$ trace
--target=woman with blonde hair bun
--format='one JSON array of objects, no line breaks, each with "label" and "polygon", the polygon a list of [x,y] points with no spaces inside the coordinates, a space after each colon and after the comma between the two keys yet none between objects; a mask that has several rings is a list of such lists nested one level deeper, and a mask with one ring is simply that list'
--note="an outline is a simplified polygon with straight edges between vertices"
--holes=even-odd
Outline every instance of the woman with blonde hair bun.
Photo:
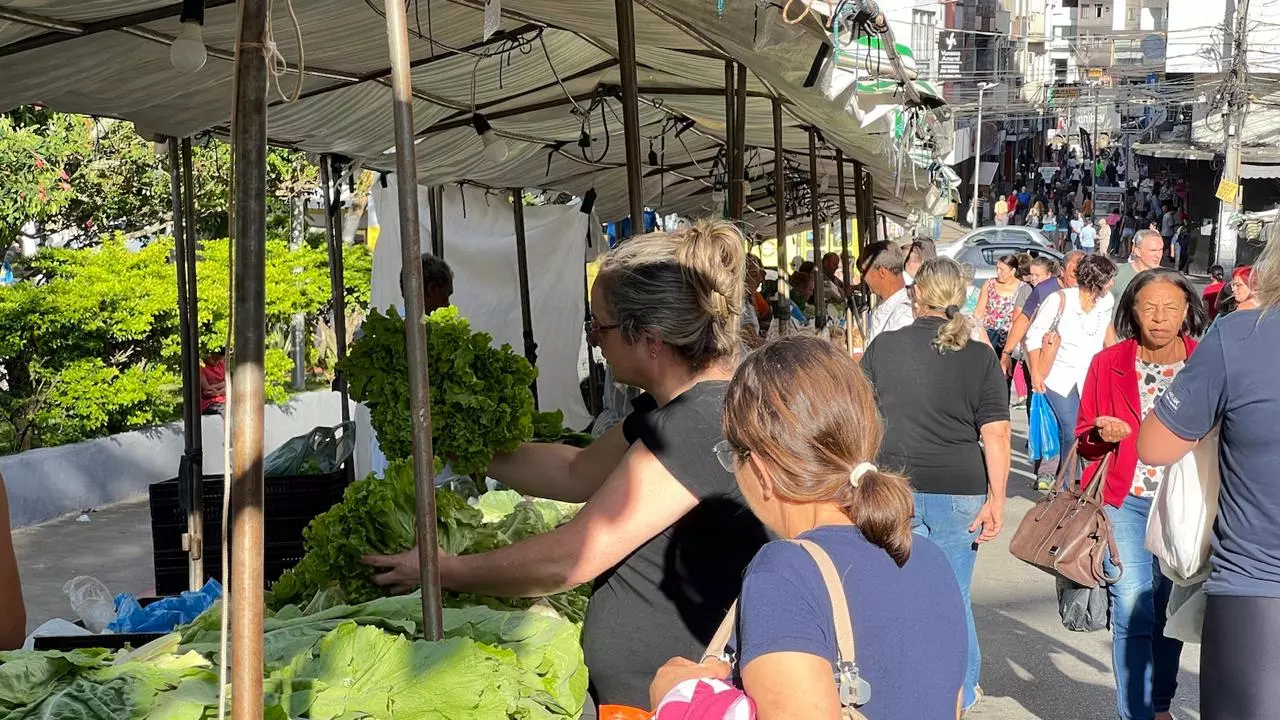
[{"label": "woman with blonde hair bun", "polygon": [[968,285],[960,265],[947,257],[925,262],[911,287],[916,321],[906,328],[877,336],[863,357],[862,366],[875,391],[878,405],[885,419],[885,439],[879,453],[879,466],[902,469],[913,484],[915,509],[912,531],[933,540],[946,553],[963,594],[969,640],[963,704],[967,710],[982,698],[979,683],[981,656],[969,601],[969,591],[978,545],[994,539],[1001,530],[1006,487],[1011,461],[1008,384],[991,347],[971,341],[972,323],[962,312]]},{"label": "woman with blonde hair bun", "polygon": [[[529,443],[492,459],[487,475],[527,495],[586,504],[567,525],[492,552],[463,556],[439,555],[441,587],[456,591],[508,597],[548,596],[593,581],[595,588],[581,636],[594,700],[601,704],[647,708],[649,684],[656,670],[671,657],[700,655],[740,591],[745,567],[767,539],[762,524],[751,514],[732,474],[721,466],[711,449],[723,438],[720,421],[725,394],[740,352],[745,266],[745,239],[733,225],[722,221],[702,221],[681,230],[632,237],[605,256],[592,290],[588,337],[610,364],[615,379],[644,389],[631,415],[584,450],[558,444]],[[366,559],[389,570],[375,577],[376,583],[407,590],[418,576],[416,551],[398,556]]]}]

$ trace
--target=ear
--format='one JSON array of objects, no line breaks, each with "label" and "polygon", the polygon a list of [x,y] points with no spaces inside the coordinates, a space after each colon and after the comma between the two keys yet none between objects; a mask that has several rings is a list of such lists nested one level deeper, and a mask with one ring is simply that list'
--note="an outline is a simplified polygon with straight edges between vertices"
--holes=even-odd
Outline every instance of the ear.
[{"label": "ear", "polygon": [[662,342],[660,334],[653,330],[644,330],[641,335],[641,342],[643,342],[645,353],[651,357],[656,357],[662,348]]},{"label": "ear", "polygon": [[762,498],[767,501],[773,499],[775,495],[774,480],[772,474],[765,465],[754,453],[747,456],[756,482],[758,483],[761,489]]}]

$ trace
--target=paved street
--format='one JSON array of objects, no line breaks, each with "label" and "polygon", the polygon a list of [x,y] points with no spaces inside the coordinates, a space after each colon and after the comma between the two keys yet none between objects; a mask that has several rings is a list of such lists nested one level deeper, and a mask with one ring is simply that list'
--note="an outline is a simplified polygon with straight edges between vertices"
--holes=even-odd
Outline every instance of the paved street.
[{"label": "paved street", "polygon": [[[967,717],[973,720],[1023,720],[1035,718],[1058,720],[1114,718],[1109,633],[1069,633],[1059,623],[1051,577],[1014,559],[1007,551],[1008,539],[1037,494],[1031,488],[1030,469],[1021,453],[1023,440],[1015,439],[1015,467],[1004,531],[998,541],[980,552],[973,594],[984,659],[982,684],[988,696],[978,710]],[[61,585],[77,574],[95,575],[114,591],[146,592],[153,585],[149,516],[145,499],[109,507],[90,515],[90,522],[82,523],[72,517],[14,533],[31,628],[52,617],[70,613]],[[1184,651],[1179,698],[1173,710],[1178,720],[1198,719],[1199,647],[1191,646]],[[1015,408],[1015,433],[1024,433],[1024,413]]]}]

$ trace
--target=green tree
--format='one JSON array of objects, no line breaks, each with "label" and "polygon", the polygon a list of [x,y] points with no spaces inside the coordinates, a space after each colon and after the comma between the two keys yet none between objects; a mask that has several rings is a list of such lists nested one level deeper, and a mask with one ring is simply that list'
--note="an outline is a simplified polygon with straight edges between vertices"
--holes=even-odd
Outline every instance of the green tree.
[{"label": "green tree", "polygon": [[0,116],[0,203],[0,242],[11,243],[29,221],[41,226],[58,217],[70,204],[74,195],[70,175],[77,160],[91,148],[89,136],[89,120],[83,117],[53,113],[29,106]]}]

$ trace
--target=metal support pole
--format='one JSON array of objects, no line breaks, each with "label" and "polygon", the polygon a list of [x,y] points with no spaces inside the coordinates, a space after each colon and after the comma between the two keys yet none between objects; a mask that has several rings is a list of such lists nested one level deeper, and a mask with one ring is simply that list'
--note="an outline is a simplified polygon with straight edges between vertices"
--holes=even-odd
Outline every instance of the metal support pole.
[{"label": "metal support pole", "polygon": [[202,444],[198,363],[200,352],[198,326],[192,326],[192,314],[187,311],[194,301],[193,270],[188,274],[188,265],[194,266],[195,258],[189,251],[187,236],[194,233],[188,222],[183,188],[182,147],[190,148],[189,141],[179,142],[178,138],[168,138],[172,204],[172,229],[174,241],[174,257],[177,285],[183,405],[184,451],[180,464],[178,476],[180,503],[187,513],[187,531],[183,537],[183,548],[188,552],[189,588],[196,591],[204,582],[202,476],[201,448]]},{"label": "metal support pole", "polygon": [[869,243],[874,243],[880,241],[879,232],[876,223],[874,199],[874,176],[864,170],[860,174],[860,179],[863,184],[863,194],[868,231]]},{"label": "metal support pole", "polygon": [[976,140],[974,152],[974,176],[973,180],[972,215],[971,228],[975,229],[979,227],[981,220],[979,203],[982,148],[982,129],[983,95],[987,88],[985,83],[978,83],[978,107],[976,129]]},{"label": "metal support pole", "polygon": [[855,159],[853,163],[854,197],[855,205],[854,220],[857,226],[857,232],[855,238],[858,250],[858,256],[861,257],[869,243],[869,232],[864,216],[866,201],[863,191],[862,179],[864,175],[863,164]]},{"label": "metal support pole", "polygon": [[266,40],[269,0],[243,0],[240,4],[239,31],[235,61],[235,102],[233,111],[234,233],[234,361],[232,373],[231,418],[233,470],[230,504],[230,545],[232,556],[230,585],[232,693],[232,717],[255,718],[263,716],[264,504],[263,447],[265,314],[265,243],[266,239],[267,65],[262,48]]},{"label": "metal support pole", "polygon": [[726,164],[725,169],[726,185],[724,189],[725,203],[723,210],[723,216],[731,219],[735,218],[735,210],[738,206],[737,199],[740,185],[735,182],[736,154],[737,143],[735,137],[737,124],[735,118],[737,106],[734,97],[737,85],[735,80],[736,62],[727,59],[724,63],[725,132],[725,158]]},{"label": "metal support pole", "polygon": [[737,222],[744,217],[747,194],[745,180],[745,145],[747,82],[747,71],[744,65],[731,61],[726,63],[726,89],[728,136],[730,143],[728,147],[730,192],[729,217]]},{"label": "metal support pole", "polygon": [[[537,368],[537,345],[535,341],[531,313],[531,303],[529,291],[529,280],[525,223],[522,188],[512,188],[512,194],[514,229],[517,259],[518,285],[523,333],[524,355],[531,365]],[[535,410],[539,407],[537,382],[536,378],[530,387],[533,397]]]},{"label": "metal support pole", "polygon": [[815,328],[819,331],[825,330],[826,323],[825,279],[821,273],[821,257],[819,253],[819,237],[820,233],[818,171],[817,128],[809,127],[808,132],[810,207],[812,239],[815,267],[814,288]]},{"label": "metal support pole", "polygon": [[443,186],[433,186],[428,189],[428,202],[430,214],[431,245],[433,255],[440,258],[444,257],[443,209]]},{"label": "metal support pole", "polygon": [[773,183],[774,189],[774,213],[778,263],[778,299],[775,310],[775,318],[780,336],[789,328],[789,318],[783,315],[782,309],[790,305],[783,300],[788,298],[788,285],[786,272],[789,267],[790,259],[787,255],[787,230],[785,200],[785,164],[783,138],[783,120],[781,100],[775,96],[772,100],[773,141],[774,163]]},{"label": "metal support pole", "polygon": [[396,146],[396,173],[403,269],[411,416],[413,424],[413,461],[416,491],[416,526],[422,590],[423,634],[426,639],[437,640],[442,636],[441,596],[437,558],[436,510],[426,337],[424,288],[421,270],[421,250],[414,136],[412,83],[406,9],[402,0],[386,0],[385,6],[392,73],[393,111]]},{"label": "metal support pole", "polygon": [[640,133],[638,107],[638,89],[633,0],[615,0],[615,9],[618,43],[619,72],[622,88],[623,121],[627,169],[629,208],[633,236],[644,233],[644,208]]},{"label": "metal support pole", "polygon": [[855,351],[853,334],[854,326],[853,319],[854,313],[847,286],[851,283],[851,264],[849,238],[849,221],[847,207],[843,151],[837,148],[835,154],[837,169],[837,182],[839,197],[839,212],[842,268],[843,280],[845,287],[840,288],[846,299],[846,330],[845,335],[847,351],[852,355]]},{"label": "metal support pole", "polygon": [[[342,216],[340,187],[333,176],[331,155],[322,155],[320,159],[320,175],[326,214],[326,241],[328,256],[336,358],[340,364],[346,357],[347,330],[346,325],[344,251],[341,228]],[[342,422],[347,423],[351,420],[348,386],[344,376],[337,374],[334,380],[334,390],[340,394]]]}]

